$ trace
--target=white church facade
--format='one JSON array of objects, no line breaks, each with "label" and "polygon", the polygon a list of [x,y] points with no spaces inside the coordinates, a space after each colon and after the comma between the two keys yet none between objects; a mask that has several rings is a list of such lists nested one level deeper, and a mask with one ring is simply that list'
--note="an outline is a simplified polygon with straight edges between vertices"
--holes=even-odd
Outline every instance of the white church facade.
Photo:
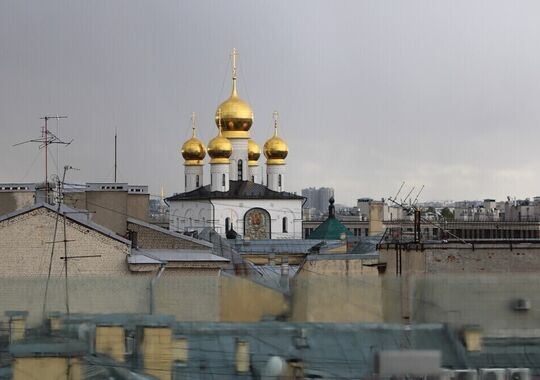
[{"label": "white church facade", "polygon": [[[200,231],[205,228],[212,228],[224,237],[233,238],[239,235],[245,239],[302,239],[302,208],[305,198],[285,191],[286,158],[288,154],[288,145],[278,134],[278,119],[276,111],[274,115],[274,135],[265,142],[263,150],[266,161],[266,178],[261,178],[258,160],[261,155],[261,150],[255,141],[250,138],[250,132],[253,122],[253,113],[249,104],[239,97],[237,90],[236,50],[233,50],[232,59],[233,64],[232,89],[230,97],[218,106],[215,117],[218,133],[208,144],[207,149],[195,134],[195,123],[192,119],[193,135],[182,145],[182,154],[184,161],[184,180],[185,192],[174,195],[166,199],[170,209],[169,229],[181,232]],[[210,184],[203,184],[204,160],[207,153],[210,158]]]}]

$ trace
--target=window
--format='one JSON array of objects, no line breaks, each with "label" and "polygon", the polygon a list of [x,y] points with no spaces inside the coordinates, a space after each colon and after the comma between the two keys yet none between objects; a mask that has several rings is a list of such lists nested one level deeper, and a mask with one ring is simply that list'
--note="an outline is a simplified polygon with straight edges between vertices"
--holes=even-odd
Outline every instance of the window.
[{"label": "window", "polygon": [[251,181],[254,182],[255,182],[255,177],[253,174],[251,177]]},{"label": "window", "polygon": [[225,220],[225,231],[228,232],[230,228],[230,219],[228,216]]},{"label": "window", "polygon": [[224,172],[222,175],[222,185],[224,188],[226,180],[226,176]]},{"label": "window", "polygon": [[187,175],[185,175],[185,188],[187,188]]},{"label": "window", "polygon": [[238,180],[241,181],[243,180],[243,162],[240,158],[240,160],[238,160]]},{"label": "window", "polygon": [[282,231],[283,233],[287,233],[288,231],[288,222],[287,217],[283,217],[282,222]]},{"label": "window", "polygon": [[196,175],[196,188],[197,188],[201,187],[199,185],[199,175]]},{"label": "window", "polygon": [[280,173],[278,176],[278,187],[281,188],[282,184],[282,176]]},{"label": "window", "polygon": [[267,178],[266,185],[269,186],[269,176],[267,173]]}]

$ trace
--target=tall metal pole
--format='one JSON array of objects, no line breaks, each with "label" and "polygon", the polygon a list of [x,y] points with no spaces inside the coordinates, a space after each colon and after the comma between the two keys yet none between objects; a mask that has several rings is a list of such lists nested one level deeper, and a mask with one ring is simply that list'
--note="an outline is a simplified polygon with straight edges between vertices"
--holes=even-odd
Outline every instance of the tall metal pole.
[{"label": "tall metal pole", "polygon": [[45,189],[45,202],[48,202],[48,149],[48,118],[46,115],[44,118],[44,132],[43,136],[45,147],[44,146],[45,162],[45,183],[44,181]]},{"label": "tall metal pole", "polygon": [[117,180],[117,133],[115,129],[114,149],[114,181],[116,184]]}]

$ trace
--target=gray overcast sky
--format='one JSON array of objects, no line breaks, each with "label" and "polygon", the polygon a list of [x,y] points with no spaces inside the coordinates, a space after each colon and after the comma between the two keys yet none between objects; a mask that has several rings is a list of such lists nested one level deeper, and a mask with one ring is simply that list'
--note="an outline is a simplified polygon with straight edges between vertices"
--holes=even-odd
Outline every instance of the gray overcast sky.
[{"label": "gray overcast sky", "polygon": [[158,194],[162,182],[167,194],[183,191],[183,168],[179,148],[189,134],[191,111],[199,113],[199,136],[206,142],[217,133],[212,119],[217,106],[230,92],[229,53],[233,46],[239,48],[239,94],[251,104],[256,118],[251,135],[261,146],[270,135],[273,109],[280,111],[282,132],[290,147],[287,171],[287,188],[293,192],[308,186],[333,186],[339,203],[352,204],[359,196],[386,197],[396,192],[403,179],[410,185],[426,185],[422,199],[479,199],[484,197],[531,196],[540,194],[538,143],[540,139],[540,1],[252,1],[76,1],[4,0],[0,2],[0,182],[41,180],[43,165],[36,146],[11,144],[39,135],[40,115],[61,113],[70,117],[59,125],[61,138],[75,140],[69,148],[60,148],[60,165],[67,163],[82,170],[68,174],[72,181],[111,181],[113,173],[113,139],[115,126],[119,134],[119,180],[150,185],[152,193]]}]

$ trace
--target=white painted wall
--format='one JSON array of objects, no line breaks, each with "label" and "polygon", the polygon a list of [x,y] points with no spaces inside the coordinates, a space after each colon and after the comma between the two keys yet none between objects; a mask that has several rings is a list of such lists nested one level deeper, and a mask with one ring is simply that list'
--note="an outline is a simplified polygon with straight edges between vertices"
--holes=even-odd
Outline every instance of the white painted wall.
[{"label": "white painted wall", "polygon": [[[225,219],[229,217],[235,231],[244,236],[244,216],[247,211],[253,208],[262,208],[269,212],[271,220],[271,239],[302,239],[302,199],[250,200],[228,199],[215,199],[211,201],[193,201],[187,200],[170,202],[170,229],[182,232],[186,230],[201,230],[205,227],[212,227],[223,236],[225,236]],[[283,218],[287,218],[287,232],[283,232]]]},{"label": "white painted wall", "polygon": [[230,168],[229,172],[231,180],[238,180],[238,161],[242,159],[243,179],[244,181],[248,180],[248,139],[240,138],[231,138],[230,141],[233,149],[232,154],[230,158]]},{"label": "white painted wall", "polygon": [[[185,193],[196,189],[199,187],[203,186],[203,165],[186,165],[184,170],[185,174]],[[199,178],[199,182],[197,187],[197,177]]]},{"label": "white painted wall", "polygon": [[[267,182],[268,180],[267,186],[270,190],[281,192],[285,191],[285,165],[267,165]],[[281,183],[279,178],[281,175]]]},{"label": "white painted wall", "polygon": [[249,166],[248,169],[248,176],[249,174],[248,180],[249,180],[255,183],[261,184],[260,171],[260,169],[258,165],[256,166]]},{"label": "white painted wall", "polygon": [[216,191],[225,192],[229,190],[229,164],[211,164],[210,175],[211,173],[211,191]]}]

